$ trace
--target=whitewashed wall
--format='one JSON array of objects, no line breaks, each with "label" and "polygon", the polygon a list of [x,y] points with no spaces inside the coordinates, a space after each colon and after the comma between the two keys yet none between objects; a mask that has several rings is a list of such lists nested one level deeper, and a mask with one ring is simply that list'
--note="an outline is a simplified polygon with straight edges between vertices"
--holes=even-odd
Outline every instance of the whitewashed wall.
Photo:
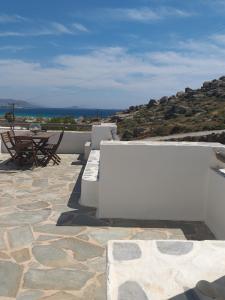
[{"label": "whitewashed wall", "polygon": [[136,142],[101,142],[100,170],[99,195],[99,202],[98,217],[149,219],[174,220],[204,220],[205,216],[205,200],[207,196],[208,189],[207,188],[209,171],[214,162],[214,158],[213,147],[220,148],[221,144],[206,144],[200,143]]},{"label": "whitewashed wall", "polygon": [[[61,144],[58,150],[58,153],[63,154],[71,154],[75,153],[79,154],[84,153],[84,146],[86,142],[91,140],[91,132],[79,131],[65,131],[64,134]],[[60,131],[48,131],[54,133],[54,137],[51,138],[50,142],[56,142],[58,138]],[[1,152],[4,153],[7,151],[4,146],[2,142],[1,143]],[[18,130],[16,130],[16,133],[21,132]],[[5,130],[1,129],[1,132]]]},{"label": "whitewashed wall", "polygon": [[207,201],[206,206],[206,214],[205,219],[206,223],[218,239],[225,239],[225,174],[223,174],[218,171],[211,169],[209,174],[208,193]]}]

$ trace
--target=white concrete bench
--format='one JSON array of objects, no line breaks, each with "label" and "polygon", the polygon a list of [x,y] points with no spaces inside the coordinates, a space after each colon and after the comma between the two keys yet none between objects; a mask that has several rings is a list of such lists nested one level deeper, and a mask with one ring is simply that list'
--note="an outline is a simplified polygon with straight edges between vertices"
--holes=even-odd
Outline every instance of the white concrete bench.
[{"label": "white concrete bench", "polygon": [[81,188],[81,193],[80,204],[85,206],[94,207],[98,208],[98,191],[99,171],[100,150],[92,150],[90,153],[84,172],[82,177]]}]

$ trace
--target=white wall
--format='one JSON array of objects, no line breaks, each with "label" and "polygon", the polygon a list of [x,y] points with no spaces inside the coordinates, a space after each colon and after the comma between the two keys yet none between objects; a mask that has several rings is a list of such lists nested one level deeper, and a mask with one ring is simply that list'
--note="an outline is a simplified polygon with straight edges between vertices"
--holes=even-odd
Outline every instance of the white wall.
[{"label": "white wall", "polygon": [[[75,153],[79,154],[84,153],[84,146],[86,142],[91,140],[91,132],[79,131],[65,131],[64,134],[62,141],[58,150],[58,153],[63,154],[71,154]],[[56,142],[58,138],[60,131],[47,131],[54,133],[54,137],[51,138],[49,142]],[[1,145],[1,152],[3,153],[7,152],[2,142]],[[17,133],[22,132],[19,130],[14,131]],[[2,132],[8,129],[1,129],[1,133]]]},{"label": "white wall", "polygon": [[113,123],[103,123],[99,125],[94,125],[92,126],[91,141],[91,146],[92,150],[99,150],[101,141],[105,140],[105,141],[109,140],[113,140],[116,138],[117,134],[117,125]]},{"label": "white wall", "polygon": [[99,168],[100,150],[91,150],[82,178],[81,185],[81,191],[80,204],[85,206],[94,207],[98,208],[99,190],[99,179],[98,181],[99,173]]},{"label": "white wall", "polygon": [[209,173],[208,194],[206,206],[206,215],[205,219],[206,223],[218,239],[225,239],[225,175],[221,173],[218,171],[211,169]]},{"label": "white wall", "polygon": [[214,161],[213,147],[220,148],[221,144],[216,144],[176,142],[101,142],[99,196],[99,203],[98,216],[101,217],[145,219],[172,220],[204,220],[205,214],[205,200],[207,196],[208,173],[211,165]]},{"label": "white wall", "polygon": [[60,146],[58,150],[58,153],[65,154],[71,154],[75,153],[80,154],[84,153],[84,146],[86,142],[91,140],[91,132],[84,132],[80,131],[74,132],[76,131],[65,131],[64,134],[63,139]]}]

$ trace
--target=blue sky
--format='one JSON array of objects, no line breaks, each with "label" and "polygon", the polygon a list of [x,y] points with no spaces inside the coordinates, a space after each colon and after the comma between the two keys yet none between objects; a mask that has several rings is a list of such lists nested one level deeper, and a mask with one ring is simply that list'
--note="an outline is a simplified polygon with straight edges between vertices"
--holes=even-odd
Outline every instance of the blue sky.
[{"label": "blue sky", "polygon": [[198,88],[203,81],[213,79],[225,74],[225,0],[103,0],[0,0],[0,98],[24,99],[44,106],[61,107],[75,105],[86,107],[109,108],[123,108],[136,104],[146,103],[149,98],[158,98],[164,95],[170,95],[189,86],[193,88]]}]

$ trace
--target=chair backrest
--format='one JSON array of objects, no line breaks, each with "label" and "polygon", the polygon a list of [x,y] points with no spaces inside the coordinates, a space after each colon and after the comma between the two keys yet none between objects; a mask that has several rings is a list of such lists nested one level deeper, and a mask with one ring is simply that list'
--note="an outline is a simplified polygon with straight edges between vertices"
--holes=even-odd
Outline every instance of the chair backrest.
[{"label": "chair backrest", "polygon": [[12,157],[13,155],[13,151],[15,151],[14,146],[16,144],[14,144],[9,132],[8,130],[7,132],[5,132],[1,133],[1,138],[7,150],[10,154]]},{"label": "chair backrest", "polygon": [[15,133],[12,128],[11,130],[10,128],[10,131],[8,131],[8,134],[10,138],[11,143],[12,143],[14,146],[16,142],[15,139]]},{"label": "chair backrest", "polygon": [[59,137],[59,138],[56,144],[55,145],[55,152],[57,150],[62,140],[64,133],[64,129],[63,129],[60,134]]}]

